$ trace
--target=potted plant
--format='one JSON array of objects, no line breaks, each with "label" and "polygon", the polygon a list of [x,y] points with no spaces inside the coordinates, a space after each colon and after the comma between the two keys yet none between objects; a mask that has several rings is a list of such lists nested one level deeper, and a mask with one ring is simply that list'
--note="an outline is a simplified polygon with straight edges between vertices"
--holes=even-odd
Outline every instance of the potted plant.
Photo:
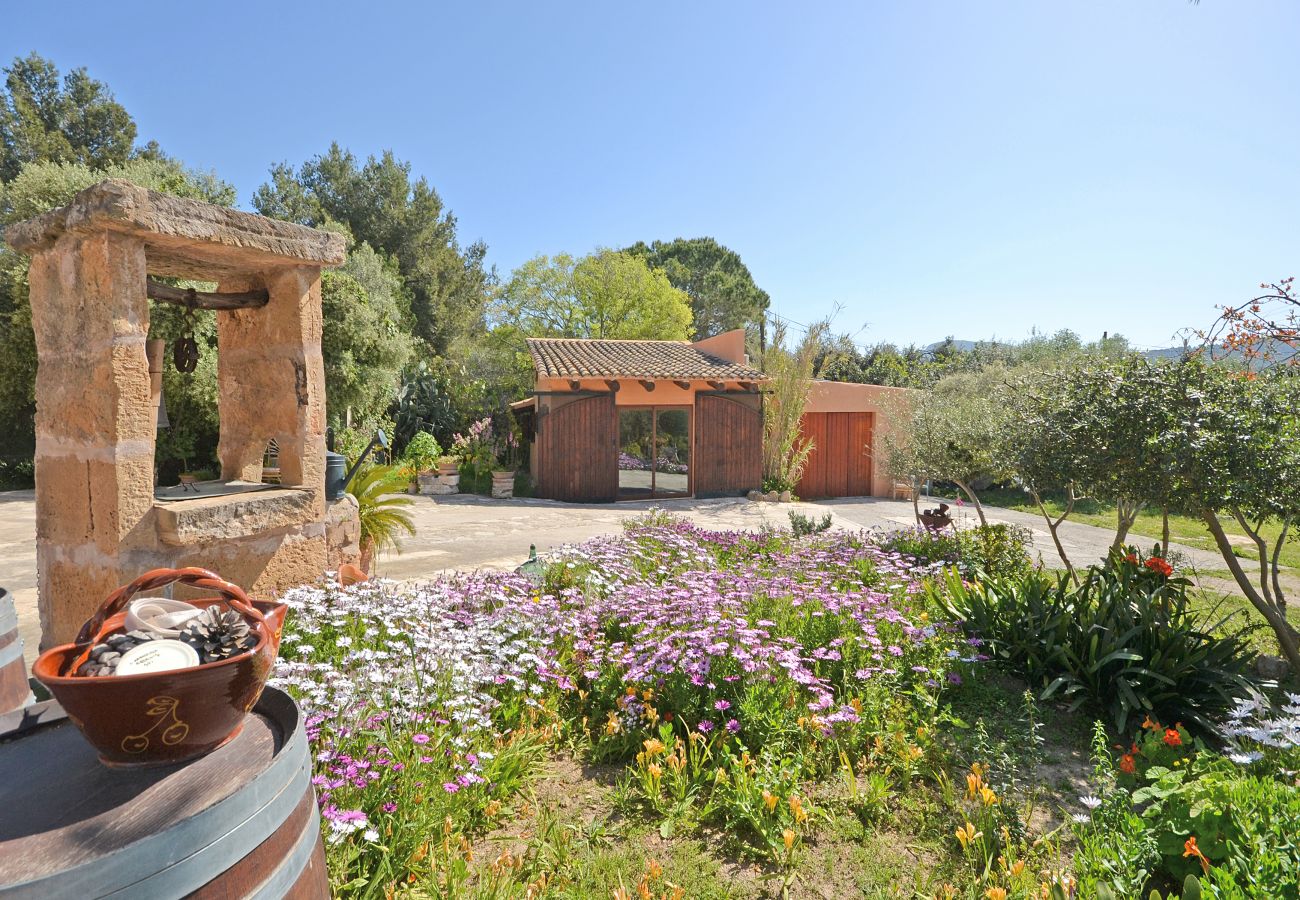
[{"label": "potted plant", "polygon": [[412,493],[419,493],[428,479],[432,478],[434,468],[441,453],[441,449],[433,435],[427,432],[417,432],[412,438],[405,449],[401,460],[403,468],[408,474],[412,488]]},{"label": "potted plant", "polygon": [[466,433],[454,435],[452,451],[460,460],[462,470],[467,471],[471,482],[470,490],[475,492],[482,491],[495,465],[496,452],[491,419],[486,417],[471,424]]},{"label": "potted plant", "polygon": [[443,455],[438,458],[436,465],[437,474],[444,477],[449,476],[459,477],[460,459],[452,455]]},{"label": "potted plant", "polygon": [[498,499],[508,499],[513,497],[520,442],[513,428],[507,427],[499,430],[493,443],[493,455],[491,497]]}]

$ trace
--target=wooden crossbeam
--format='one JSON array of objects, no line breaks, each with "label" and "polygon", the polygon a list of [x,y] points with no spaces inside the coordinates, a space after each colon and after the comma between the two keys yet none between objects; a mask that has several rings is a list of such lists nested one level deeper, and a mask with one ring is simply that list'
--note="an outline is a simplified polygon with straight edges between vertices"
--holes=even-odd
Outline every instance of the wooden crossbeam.
[{"label": "wooden crossbeam", "polygon": [[717,391],[725,391],[725,382],[719,381],[715,381],[711,380],[706,383],[714,390]]},{"label": "wooden crossbeam", "polygon": [[581,386],[580,380],[570,379],[568,383],[570,390],[575,391],[580,390]]},{"label": "wooden crossbeam", "polygon": [[652,392],[655,390],[656,384],[653,380],[640,380],[641,386],[648,392]]},{"label": "wooden crossbeam", "polygon": [[620,387],[620,383],[616,380],[610,379],[606,379],[605,382],[610,391],[615,393],[619,391]]},{"label": "wooden crossbeam", "polygon": [[689,390],[692,384],[688,381],[682,380],[674,380],[674,384],[683,390]]},{"label": "wooden crossbeam", "polygon": [[269,292],[264,289],[238,293],[219,293],[198,291],[192,288],[180,288],[149,278],[146,285],[146,294],[149,299],[176,304],[192,309],[229,310],[262,308],[269,302]]}]

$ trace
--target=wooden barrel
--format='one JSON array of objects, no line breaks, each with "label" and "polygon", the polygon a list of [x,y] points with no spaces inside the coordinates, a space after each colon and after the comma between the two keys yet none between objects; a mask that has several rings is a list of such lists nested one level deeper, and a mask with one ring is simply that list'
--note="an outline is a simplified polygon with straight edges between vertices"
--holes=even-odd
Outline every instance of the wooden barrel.
[{"label": "wooden barrel", "polygon": [[150,768],[112,769],[101,764],[90,746],[53,701],[0,717],[0,874],[0,899],[105,897],[141,900],[183,898],[298,898],[304,900],[328,899],[329,885],[310,769],[310,753],[299,711],[290,696],[267,687],[239,735],[222,748],[189,763]]},{"label": "wooden barrel", "polygon": [[25,667],[23,653],[23,642],[19,636],[16,610],[13,594],[0,587],[0,714],[20,708],[33,700]]}]

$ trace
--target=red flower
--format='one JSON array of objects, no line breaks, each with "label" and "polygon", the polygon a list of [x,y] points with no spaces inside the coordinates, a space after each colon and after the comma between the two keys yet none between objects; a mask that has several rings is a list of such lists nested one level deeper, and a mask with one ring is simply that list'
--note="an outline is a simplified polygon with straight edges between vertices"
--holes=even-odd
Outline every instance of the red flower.
[{"label": "red flower", "polygon": [[1126,561],[1136,566],[1139,564],[1139,560],[1136,554],[1130,552],[1125,558]]},{"label": "red flower", "polygon": [[1177,730],[1173,729],[1166,729],[1164,733],[1163,740],[1165,744],[1171,747],[1176,747],[1182,745],[1182,740]]},{"label": "red flower", "polygon": [[1160,557],[1150,557],[1145,564],[1146,568],[1164,577],[1168,577],[1173,573],[1173,568],[1167,561]]},{"label": "red flower", "polygon": [[1134,774],[1136,767],[1134,757],[1130,754],[1124,754],[1121,758],[1119,765],[1120,770],[1126,774]]}]

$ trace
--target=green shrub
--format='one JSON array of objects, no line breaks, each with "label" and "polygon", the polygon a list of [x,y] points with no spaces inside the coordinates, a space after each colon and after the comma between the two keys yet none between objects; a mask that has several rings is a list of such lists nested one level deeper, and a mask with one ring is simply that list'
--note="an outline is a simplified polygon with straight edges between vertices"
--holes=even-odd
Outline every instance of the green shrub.
[{"label": "green shrub", "polygon": [[[1220,755],[1198,745],[1193,752],[1179,754],[1171,766],[1154,765],[1121,779],[1104,793],[1104,804],[1075,828],[1079,844],[1074,863],[1080,882],[1081,896],[1144,896],[1153,889],[1189,899],[1199,888],[1199,896],[1251,900],[1300,896],[1300,792],[1283,780],[1246,773]],[[1143,743],[1160,743],[1161,727],[1155,724]]]},{"label": "green shrub", "polygon": [[402,463],[414,476],[433,469],[442,454],[442,450],[434,436],[428,432],[420,431],[413,436],[404,449],[402,456]]},{"label": "green shrub", "polygon": [[1031,541],[1031,532],[1026,528],[1005,524],[994,524],[956,531],[934,531],[922,528],[906,529],[886,533],[880,541],[882,548],[909,556],[926,565],[956,565],[966,577],[982,574],[998,578],[1026,574],[1032,569],[1028,548]]},{"label": "green shrub", "polygon": [[1088,702],[1104,710],[1116,729],[1122,732],[1146,715],[1193,724],[1205,733],[1213,732],[1217,720],[1250,691],[1248,630],[1211,621],[1193,612],[1187,593],[1190,581],[1166,575],[1167,565],[1157,556],[1143,562],[1132,552],[1126,556],[1117,554],[1105,565],[1092,567],[1077,588],[1067,577],[1034,572],[966,581],[953,572],[931,594],[943,611],[988,643],[988,654],[1041,687],[1043,699],[1058,697],[1068,700],[1073,710]]},{"label": "green shrub", "polygon": [[957,535],[958,557],[963,567],[972,571],[998,577],[1026,574],[1033,568],[1028,548],[1032,545],[1032,535],[1029,529],[1020,526],[998,523],[959,531]]},{"label": "green shrub", "polygon": [[828,513],[822,517],[819,521],[794,511],[789,511],[789,517],[793,534],[797,537],[819,533],[829,530],[832,526],[832,515]]}]

